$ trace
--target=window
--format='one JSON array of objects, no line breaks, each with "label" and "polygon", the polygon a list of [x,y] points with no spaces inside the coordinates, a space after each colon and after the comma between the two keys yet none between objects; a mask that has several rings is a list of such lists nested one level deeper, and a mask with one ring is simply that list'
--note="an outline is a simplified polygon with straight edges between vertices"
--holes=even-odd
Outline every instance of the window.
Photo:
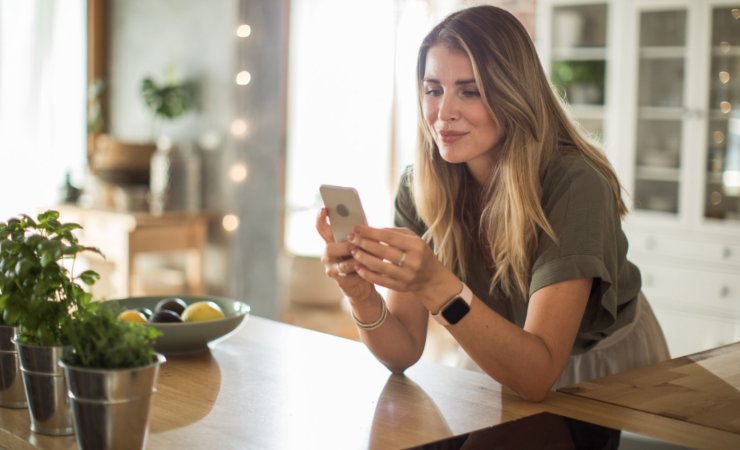
[{"label": "window", "polygon": [[418,47],[430,24],[427,2],[419,0],[377,0],[370,8],[364,0],[294,0],[291,5],[288,124],[286,246],[291,253],[303,255],[320,255],[324,245],[314,228],[315,216],[321,205],[318,189],[324,183],[355,187],[359,191],[370,225],[389,227],[392,223],[392,201],[401,168],[412,162],[416,135],[416,97],[414,72]]},{"label": "window", "polygon": [[86,143],[85,103],[86,99],[86,13],[84,0],[71,0],[63,2],[52,2],[40,0],[0,2],[0,165],[2,172],[0,179],[0,221],[20,213],[33,214],[41,208],[53,205],[57,200],[58,189],[63,184],[65,171],[69,171],[74,179],[83,179],[85,165]]}]

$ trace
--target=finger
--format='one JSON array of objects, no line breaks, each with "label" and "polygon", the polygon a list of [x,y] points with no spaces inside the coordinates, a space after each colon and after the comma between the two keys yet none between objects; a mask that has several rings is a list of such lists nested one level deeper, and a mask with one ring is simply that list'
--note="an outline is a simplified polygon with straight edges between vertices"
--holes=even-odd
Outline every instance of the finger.
[{"label": "finger", "polygon": [[[392,247],[395,247],[401,250],[406,251],[412,249],[412,240],[409,239],[409,234],[400,229],[386,228],[380,229],[362,225],[355,227],[354,235],[371,240],[385,243]],[[413,234],[414,239],[418,238]]]},{"label": "finger", "polygon": [[330,226],[327,219],[328,217],[326,208],[321,208],[317,215],[315,225],[317,230],[322,238],[327,244],[335,242]]},{"label": "finger", "polygon": [[356,265],[354,260],[346,260],[335,263],[337,272],[340,277],[345,277],[354,274],[356,271]]},{"label": "finger", "polygon": [[338,243],[332,242],[327,244],[325,251],[325,255],[328,261],[333,262],[344,260],[351,258],[351,251],[354,247],[354,245],[350,243],[346,242]]},{"label": "finger", "polygon": [[376,285],[401,292],[407,291],[408,289],[407,283],[375,272],[361,265],[356,269],[356,274],[365,280]]},{"label": "finger", "polygon": [[368,269],[374,272],[397,279],[402,279],[403,275],[402,268],[397,266],[395,263],[389,263],[385,260],[363,251],[359,249],[353,251],[353,258],[360,266]]},{"label": "finger", "polygon": [[363,249],[364,251],[373,255],[380,259],[382,259],[397,265],[402,266],[406,259],[406,252],[398,248],[392,247],[383,243],[368,239],[364,239],[359,237],[354,237],[350,242],[356,246]]}]

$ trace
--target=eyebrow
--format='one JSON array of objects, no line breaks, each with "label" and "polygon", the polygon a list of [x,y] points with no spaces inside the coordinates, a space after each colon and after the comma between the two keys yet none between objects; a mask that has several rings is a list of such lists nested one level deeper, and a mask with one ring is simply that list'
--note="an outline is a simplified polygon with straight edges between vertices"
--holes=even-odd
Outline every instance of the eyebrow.
[{"label": "eyebrow", "polygon": [[[462,80],[459,80],[455,81],[455,85],[464,85],[474,83],[476,83],[475,79],[466,79]],[[439,80],[438,79],[430,78],[424,78],[423,81],[424,82],[430,83],[441,84]]]}]

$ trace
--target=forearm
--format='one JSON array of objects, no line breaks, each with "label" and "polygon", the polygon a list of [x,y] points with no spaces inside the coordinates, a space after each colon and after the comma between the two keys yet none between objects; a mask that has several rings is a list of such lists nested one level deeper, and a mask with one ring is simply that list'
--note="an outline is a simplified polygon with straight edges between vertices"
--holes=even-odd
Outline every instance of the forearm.
[{"label": "forearm", "polygon": [[[455,325],[449,326],[448,330],[474,361],[488,374],[526,399],[536,401],[542,400],[560,376],[568,360],[588,300],[592,279],[576,279],[547,286],[535,292],[529,299],[527,316],[523,329],[512,323],[474,297],[467,315]],[[436,301],[432,296],[425,295],[422,301],[432,312]]]},{"label": "forearm", "polygon": [[562,372],[562,364],[556,360],[544,340],[536,335],[526,331],[505,319],[476,298],[472,302],[470,311],[463,320],[447,329],[479,367],[497,381],[513,390],[527,400],[541,401]]},{"label": "forearm", "polygon": [[[420,308],[407,308],[411,305],[400,305],[396,302],[387,306],[388,310],[387,317],[377,329],[367,330],[358,326],[359,335],[362,341],[380,362],[394,372],[402,372],[420,359],[425,343],[426,329],[425,322],[422,332],[412,332],[411,327],[419,328],[421,316],[426,316],[426,312]],[[385,301],[377,291],[373,290],[369,298],[362,301],[354,301],[349,298],[355,320],[363,323],[372,323],[382,316]]]}]

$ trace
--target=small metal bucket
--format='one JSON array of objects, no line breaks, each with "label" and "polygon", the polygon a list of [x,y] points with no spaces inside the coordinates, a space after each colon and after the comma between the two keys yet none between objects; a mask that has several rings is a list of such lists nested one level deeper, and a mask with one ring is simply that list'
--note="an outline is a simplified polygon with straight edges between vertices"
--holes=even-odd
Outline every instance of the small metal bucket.
[{"label": "small metal bucket", "polygon": [[156,359],[149,365],[126,369],[95,369],[69,365],[62,361],[58,364],[65,369],[69,397],[72,405],[77,443],[82,450],[142,449],[145,445],[148,431],[148,421],[152,394],[155,392],[155,385],[160,365],[166,361],[163,355],[157,354]]},{"label": "small metal bucket", "polygon": [[16,337],[17,328],[0,324],[0,406],[11,408],[25,408],[27,404],[16,348],[12,340]]},{"label": "small metal bucket", "polygon": [[72,414],[67,395],[64,373],[58,364],[67,348],[63,346],[41,346],[21,343],[14,339],[17,347],[30,416],[31,430],[37,433],[51,435],[69,435],[73,434]]}]

